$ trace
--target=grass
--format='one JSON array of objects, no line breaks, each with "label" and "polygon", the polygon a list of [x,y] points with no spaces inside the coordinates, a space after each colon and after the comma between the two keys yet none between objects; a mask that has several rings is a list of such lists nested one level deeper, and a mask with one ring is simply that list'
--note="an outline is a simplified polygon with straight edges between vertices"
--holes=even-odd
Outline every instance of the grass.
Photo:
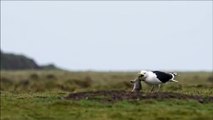
[{"label": "grass", "polygon": [[[204,119],[207,120],[213,120],[213,103],[208,103],[202,104],[196,101],[188,100],[189,101],[173,100],[168,100],[160,101],[152,100],[136,101],[132,102],[128,101],[121,101],[114,103],[102,103],[95,101],[86,101],[88,100],[74,101],[61,99],[62,93],[46,93],[48,92],[42,93],[22,94],[18,94],[3,92],[1,98],[1,119],[4,120],[38,120],[36,119],[43,120],[57,120],[61,119],[66,120],[74,119],[79,120],[87,119],[98,120],[106,120],[111,119],[120,120],[120,119],[124,120],[147,119],[151,120],[160,119],[158,120],[172,119],[172,120],[176,119],[189,120],[187,119],[196,120]],[[66,92],[62,94],[67,94]]]},{"label": "grass", "polygon": [[[152,99],[148,100],[132,101],[120,101],[113,103],[105,103],[92,100],[82,100],[76,101],[63,99],[63,97],[73,92],[101,90],[126,90],[130,92],[132,85],[128,82],[136,77],[136,72],[76,72],[54,71],[35,71],[1,71],[1,112],[1,120],[70,120],[74,119],[79,120],[107,120],[111,119],[118,120],[133,120],[137,119],[152,120],[172,120],[176,119],[187,120],[213,120],[213,103],[202,103],[192,100],[156,100]],[[163,86],[162,91],[169,92],[175,92],[192,95],[213,96],[213,76],[211,72],[183,72],[177,79],[180,83],[171,83]],[[143,84],[143,89],[146,93],[149,88],[147,85]],[[99,96],[103,98],[108,96]]]}]

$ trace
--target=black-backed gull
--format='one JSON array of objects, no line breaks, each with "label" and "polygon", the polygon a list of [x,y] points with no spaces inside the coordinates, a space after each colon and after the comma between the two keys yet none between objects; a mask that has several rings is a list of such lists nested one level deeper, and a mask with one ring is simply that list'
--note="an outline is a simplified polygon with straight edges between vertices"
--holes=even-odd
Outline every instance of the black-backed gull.
[{"label": "black-backed gull", "polygon": [[147,71],[141,70],[143,71],[140,71],[138,78],[140,79],[146,83],[150,85],[152,85],[152,87],[151,91],[155,90],[154,89],[154,86],[157,85],[158,85],[158,92],[162,83],[163,84],[167,82],[179,82],[175,80],[174,79],[177,74],[178,73],[168,73],[160,71]]}]

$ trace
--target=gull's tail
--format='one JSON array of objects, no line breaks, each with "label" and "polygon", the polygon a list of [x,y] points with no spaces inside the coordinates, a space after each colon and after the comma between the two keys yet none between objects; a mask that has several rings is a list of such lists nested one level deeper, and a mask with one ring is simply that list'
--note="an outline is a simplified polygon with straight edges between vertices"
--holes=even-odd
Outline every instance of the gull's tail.
[{"label": "gull's tail", "polygon": [[178,76],[178,74],[174,72],[173,72],[169,74],[173,75],[172,76],[172,80],[171,78],[170,82],[179,82],[176,80],[174,80],[175,76]]},{"label": "gull's tail", "polygon": [[170,82],[177,82],[179,81],[175,80],[171,79]]}]

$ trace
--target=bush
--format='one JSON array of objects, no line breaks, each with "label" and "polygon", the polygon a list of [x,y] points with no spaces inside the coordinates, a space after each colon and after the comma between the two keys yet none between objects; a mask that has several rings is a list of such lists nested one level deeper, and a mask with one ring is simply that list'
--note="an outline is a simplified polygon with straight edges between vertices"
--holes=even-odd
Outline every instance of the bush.
[{"label": "bush", "polygon": [[10,79],[5,77],[1,77],[0,82],[0,90],[7,90],[13,83],[14,82]]},{"label": "bush", "polygon": [[46,78],[51,80],[56,79],[58,78],[56,76],[52,74],[48,74],[47,76],[46,74]]},{"label": "bush", "polygon": [[209,76],[208,79],[208,81],[213,83],[213,76]]},{"label": "bush", "polygon": [[72,80],[74,84],[76,84],[78,87],[83,88],[87,88],[91,86],[92,85],[92,81],[94,80],[90,79],[92,78],[88,76],[83,79],[84,80],[74,79]]},{"label": "bush", "polygon": [[29,78],[33,80],[38,80],[39,78],[39,77],[36,73],[32,73],[34,74],[31,74]]}]

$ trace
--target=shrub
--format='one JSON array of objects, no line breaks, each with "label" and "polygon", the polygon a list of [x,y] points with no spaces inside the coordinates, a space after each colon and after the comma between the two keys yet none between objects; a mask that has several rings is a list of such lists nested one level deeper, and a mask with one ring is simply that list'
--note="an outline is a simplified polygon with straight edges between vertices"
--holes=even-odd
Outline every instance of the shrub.
[{"label": "shrub", "polygon": [[46,75],[46,78],[49,79],[54,80],[52,79],[57,79],[57,77],[56,76],[52,74],[50,74]]},{"label": "shrub", "polygon": [[208,81],[213,83],[213,76],[209,76],[208,79]]},{"label": "shrub", "polygon": [[91,86],[92,85],[92,81],[94,80],[90,79],[92,78],[88,76],[86,77],[82,80],[76,79],[73,80],[74,84],[75,84],[81,88],[87,88]]},{"label": "shrub", "polygon": [[1,77],[0,82],[0,90],[6,90],[10,87],[12,86],[13,82],[11,79],[5,77]]},{"label": "shrub", "polygon": [[34,73],[30,75],[29,78],[33,80],[38,80],[39,78],[38,74]]}]

